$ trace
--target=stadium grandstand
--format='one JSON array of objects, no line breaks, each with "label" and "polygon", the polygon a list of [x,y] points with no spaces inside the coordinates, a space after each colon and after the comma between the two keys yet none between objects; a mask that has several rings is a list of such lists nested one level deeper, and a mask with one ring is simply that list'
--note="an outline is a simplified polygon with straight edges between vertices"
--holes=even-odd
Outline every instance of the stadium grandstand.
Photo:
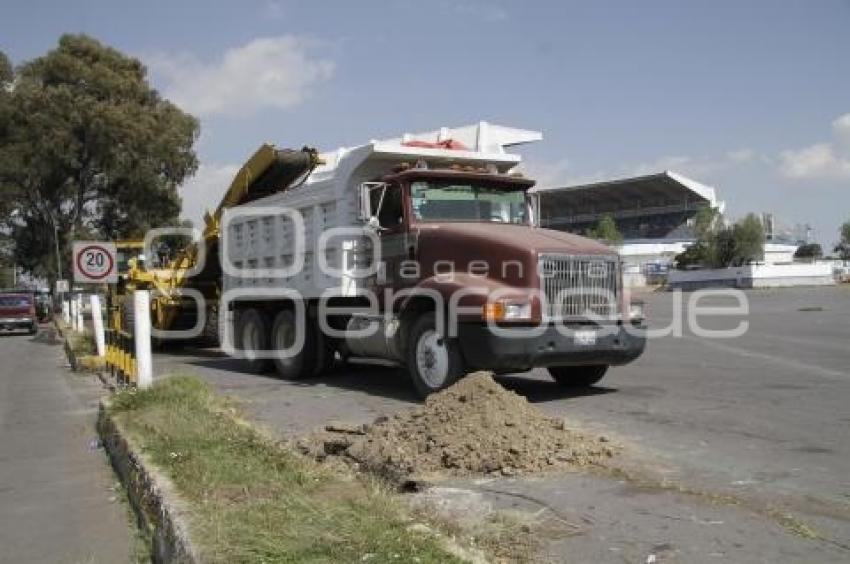
[{"label": "stadium grandstand", "polygon": [[[717,199],[716,189],[671,171],[664,171],[659,173],[572,186],[534,189],[540,199],[540,223],[544,227],[585,235],[605,216],[611,216],[624,238],[618,249],[623,259],[626,274],[632,277],[632,284],[639,285],[657,276],[663,278],[675,257],[695,241],[694,224],[697,211],[706,207],[717,209],[722,215],[725,210],[725,203]],[[766,229],[765,262],[775,264],[790,263],[802,238],[795,235],[801,231],[796,225],[794,230],[777,228],[772,214],[763,214],[762,219]],[[806,239],[810,238],[810,230],[804,230]]]},{"label": "stadium grandstand", "polygon": [[713,207],[723,211],[723,204],[717,201],[715,189],[670,171],[655,174],[560,188],[541,188],[537,190],[541,203],[541,226],[581,234],[596,226],[603,216],[610,215],[627,241],[651,240],[655,243],[659,240],[677,241],[693,239],[692,226],[694,216],[701,207]]}]

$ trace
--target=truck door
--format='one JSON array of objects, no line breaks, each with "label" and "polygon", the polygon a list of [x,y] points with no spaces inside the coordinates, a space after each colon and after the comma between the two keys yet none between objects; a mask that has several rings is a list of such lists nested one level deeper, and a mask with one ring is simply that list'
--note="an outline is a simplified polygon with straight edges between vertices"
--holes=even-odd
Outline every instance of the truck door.
[{"label": "truck door", "polygon": [[379,225],[379,235],[383,265],[379,267],[376,285],[381,288],[398,288],[413,284],[417,281],[402,271],[403,262],[409,258],[410,248],[412,243],[408,227],[403,189],[399,184],[391,183],[374,189],[370,193],[370,206],[374,213]]}]

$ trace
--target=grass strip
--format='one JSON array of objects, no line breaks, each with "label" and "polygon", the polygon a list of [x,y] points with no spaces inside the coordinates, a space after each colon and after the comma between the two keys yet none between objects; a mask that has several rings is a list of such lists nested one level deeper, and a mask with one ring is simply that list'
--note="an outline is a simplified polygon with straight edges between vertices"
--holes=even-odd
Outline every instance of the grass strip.
[{"label": "grass strip", "polygon": [[110,406],[110,414],[153,463],[170,478],[180,496],[190,505],[190,531],[206,562],[458,562],[457,558],[446,550],[438,537],[415,526],[399,502],[377,483],[367,483],[343,474],[330,471],[276,443],[239,419],[233,403],[213,393],[205,383],[193,377],[176,376],[157,382],[150,390],[118,392]]},{"label": "grass strip", "polygon": [[80,332],[72,331],[67,333],[67,341],[69,346],[76,356],[81,357],[96,354],[96,344],[93,335],[87,332]]}]

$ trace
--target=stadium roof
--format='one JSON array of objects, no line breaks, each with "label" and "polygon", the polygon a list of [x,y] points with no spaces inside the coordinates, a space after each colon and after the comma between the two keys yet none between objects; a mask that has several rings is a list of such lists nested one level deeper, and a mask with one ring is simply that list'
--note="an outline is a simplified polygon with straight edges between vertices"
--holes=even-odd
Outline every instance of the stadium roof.
[{"label": "stadium roof", "polygon": [[672,171],[665,171],[647,175],[572,186],[549,188],[536,188],[535,192],[540,195],[545,214],[556,223],[589,221],[604,214],[611,214],[615,217],[624,217],[693,209],[706,206],[722,208],[722,204],[717,202],[715,189]]}]

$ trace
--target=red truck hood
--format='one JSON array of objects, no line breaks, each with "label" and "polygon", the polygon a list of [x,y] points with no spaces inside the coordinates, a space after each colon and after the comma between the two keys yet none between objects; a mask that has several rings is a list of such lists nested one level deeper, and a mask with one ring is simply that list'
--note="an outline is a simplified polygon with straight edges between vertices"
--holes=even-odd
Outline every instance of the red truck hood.
[{"label": "red truck hood", "polygon": [[420,224],[421,230],[431,230],[439,232],[450,237],[456,236],[457,240],[472,239],[486,239],[498,246],[510,247],[519,245],[525,247],[534,252],[555,252],[575,254],[612,255],[617,253],[613,249],[601,243],[581,236],[554,230],[523,225],[496,223],[488,223],[445,222],[441,223]]}]

